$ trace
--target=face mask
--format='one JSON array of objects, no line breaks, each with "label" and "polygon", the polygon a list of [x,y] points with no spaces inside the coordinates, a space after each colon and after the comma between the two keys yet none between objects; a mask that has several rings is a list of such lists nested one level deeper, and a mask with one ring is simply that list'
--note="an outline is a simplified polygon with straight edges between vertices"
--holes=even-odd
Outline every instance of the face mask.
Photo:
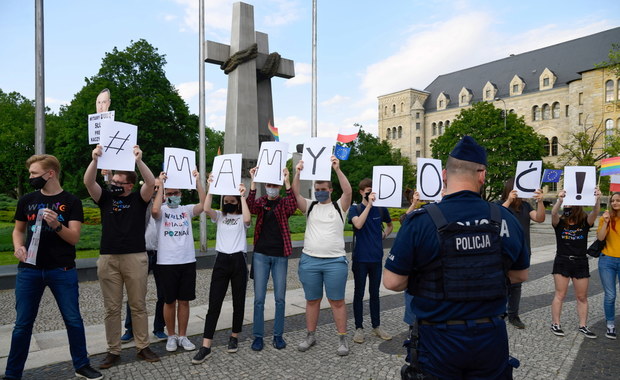
[{"label": "face mask", "polygon": [[114,195],[119,195],[123,193],[124,192],[124,188],[122,186],[114,185],[110,185],[109,187],[109,191]]},{"label": "face mask", "polygon": [[43,178],[43,174],[42,176],[31,178],[29,178],[29,182],[32,187],[36,190],[39,190],[43,188],[47,182],[47,180]]},{"label": "face mask", "polygon": [[235,204],[227,203],[223,205],[222,209],[225,214],[231,214],[236,212],[237,210],[237,205]]},{"label": "face mask", "polygon": [[329,191],[315,191],[315,199],[319,202],[324,202],[328,200],[330,195]]},{"label": "face mask", "polygon": [[371,193],[372,192],[369,192],[365,193],[364,199],[368,202],[369,200],[369,196]]},{"label": "face mask", "polygon": [[270,198],[274,198],[278,196],[280,192],[280,189],[278,188],[273,188],[267,187],[266,189],[266,193]]},{"label": "face mask", "polygon": [[172,208],[176,208],[180,205],[181,201],[181,196],[168,196],[166,201],[169,207]]},{"label": "face mask", "polygon": [[563,216],[567,218],[570,216],[571,212],[571,208],[569,207],[565,207],[563,210]]}]

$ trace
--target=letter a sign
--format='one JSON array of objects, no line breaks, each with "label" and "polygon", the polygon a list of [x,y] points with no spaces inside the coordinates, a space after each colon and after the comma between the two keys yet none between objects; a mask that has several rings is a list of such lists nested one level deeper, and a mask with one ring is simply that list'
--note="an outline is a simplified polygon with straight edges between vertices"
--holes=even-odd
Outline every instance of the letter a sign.
[{"label": "letter a sign", "polygon": [[373,166],[373,190],[376,194],[376,198],[373,204],[374,206],[383,207],[401,207],[402,201],[403,166]]}]

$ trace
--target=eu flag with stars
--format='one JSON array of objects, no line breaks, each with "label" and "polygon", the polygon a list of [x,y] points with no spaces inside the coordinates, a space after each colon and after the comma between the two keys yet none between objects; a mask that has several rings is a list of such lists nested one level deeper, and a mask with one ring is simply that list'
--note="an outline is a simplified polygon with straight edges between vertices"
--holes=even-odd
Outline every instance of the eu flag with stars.
[{"label": "eu flag with stars", "polygon": [[563,170],[559,170],[545,169],[543,173],[542,183],[546,183],[550,182],[552,183],[558,183],[563,172]]}]

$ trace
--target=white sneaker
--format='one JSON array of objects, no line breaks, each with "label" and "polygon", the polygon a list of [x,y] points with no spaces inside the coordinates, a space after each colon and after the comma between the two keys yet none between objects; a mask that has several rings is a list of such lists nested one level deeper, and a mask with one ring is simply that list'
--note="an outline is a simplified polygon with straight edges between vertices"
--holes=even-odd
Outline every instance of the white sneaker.
[{"label": "white sneaker", "polygon": [[177,335],[171,335],[167,337],[166,350],[169,352],[173,352],[177,350],[178,346],[178,339]]},{"label": "white sneaker", "polygon": [[179,336],[178,339],[178,346],[184,347],[183,348],[187,351],[191,351],[196,349],[196,346],[185,336]]},{"label": "white sneaker", "polygon": [[362,328],[358,328],[355,332],[353,337],[353,341],[356,343],[364,343],[365,339],[364,331]]},{"label": "white sneaker", "polygon": [[383,330],[380,326],[377,326],[377,327],[373,329],[374,334],[378,337],[384,340],[391,340],[392,338],[393,337]]},{"label": "white sneaker", "polygon": [[339,335],[339,346],[337,350],[337,354],[340,356],[347,356],[349,353],[349,348],[346,334],[342,335]]}]

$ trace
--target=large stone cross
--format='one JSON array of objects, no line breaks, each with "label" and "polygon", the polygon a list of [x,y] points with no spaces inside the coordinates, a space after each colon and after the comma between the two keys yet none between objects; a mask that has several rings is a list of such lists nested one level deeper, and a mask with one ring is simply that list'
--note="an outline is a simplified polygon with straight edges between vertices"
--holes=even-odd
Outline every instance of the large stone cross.
[{"label": "large stone cross", "polygon": [[[258,56],[241,64],[228,74],[228,84],[225,133],[224,153],[244,153],[242,173],[246,176],[249,169],[256,164],[260,142],[272,140],[268,127],[269,122],[273,123],[273,108],[271,80],[259,73],[264,66],[269,54],[268,37],[265,33],[255,32],[253,6],[242,2],[233,3],[233,13],[231,39],[231,44],[227,45],[206,40],[205,49],[205,62],[221,65],[236,53],[257,44]],[[286,59],[281,59],[275,76],[288,79],[294,77],[294,61]]]}]

